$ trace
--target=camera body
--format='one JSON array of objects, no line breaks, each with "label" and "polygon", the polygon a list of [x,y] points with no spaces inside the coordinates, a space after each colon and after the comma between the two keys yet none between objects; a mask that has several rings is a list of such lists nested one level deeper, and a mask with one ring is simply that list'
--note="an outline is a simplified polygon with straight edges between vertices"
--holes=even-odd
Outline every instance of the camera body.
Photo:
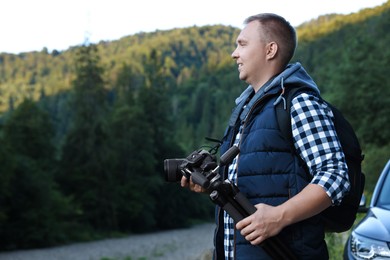
[{"label": "camera body", "polygon": [[202,149],[194,151],[184,159],[168,159],[164,160],[164,166],[165,180],[169,182],[179,182],[184,175],[188,179],[192,176],[195,183],[197,183],[203,187],[204,185],[208,186],[208,184],[211,179],[215,174],[212,170],[218,166],[216,156],[207,151]]},{"label": "camera body", "polygon": [[236,185],[228,180],[224,180],[218,173],[220,167],[224,166],[232,162],[239,152],[239,148],[237,146],[233,146],[220,157],[219,164],[217,164],[215,156],[204,150],[196,150],[184,159],[168,159],[164,160],[164,165],[165,179],[169,182],[177,182],[181,180],[182,176],[189,178],[195,183],[206,189],[212,202],[218,205],[228,212],[236,222],[240,221],[243,217],[253,213],[256,209],[242,193],[241,193]]}]

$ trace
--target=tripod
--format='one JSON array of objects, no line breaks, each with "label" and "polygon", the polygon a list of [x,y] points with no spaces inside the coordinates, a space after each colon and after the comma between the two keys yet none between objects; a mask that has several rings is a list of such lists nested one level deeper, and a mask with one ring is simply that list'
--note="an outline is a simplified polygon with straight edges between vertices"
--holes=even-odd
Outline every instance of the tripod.
[{"label": "tripod", "polygon": [[[236,223],[255,212],[256,208],[250,202],[239,190],[237,186],[227,180],[222,181],[220,176],[217,172],[219,167],[228,164],[236,157],[239,152],[239,148],[237,146],[233,146],[221,156],[219,165],[207,174],[196,172],[192,172],[193,181],[209,191],[211,201],[213,202],[225,210],[233,219]],[[259,246],[273,259],[288,259],[290,260],[297,259],[291,250],[277,237],[271,237],[263,241]]]}]

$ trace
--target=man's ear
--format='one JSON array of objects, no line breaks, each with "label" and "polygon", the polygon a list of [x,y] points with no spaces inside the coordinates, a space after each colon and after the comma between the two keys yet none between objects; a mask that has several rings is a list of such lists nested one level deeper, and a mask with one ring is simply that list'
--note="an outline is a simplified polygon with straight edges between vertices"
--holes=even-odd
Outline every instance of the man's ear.
[{"label": "man's ear", "polygon": [[278,50],[278,46],[276,42],[271,42],[267,44],[266,49],[266,57],[269,59],[274,59],[276,56]]}]

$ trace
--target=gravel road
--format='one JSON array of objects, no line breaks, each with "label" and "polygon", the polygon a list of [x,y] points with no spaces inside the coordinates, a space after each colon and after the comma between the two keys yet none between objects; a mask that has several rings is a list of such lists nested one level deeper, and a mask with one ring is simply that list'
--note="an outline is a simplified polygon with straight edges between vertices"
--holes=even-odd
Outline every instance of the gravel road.
[{"label": "gravel road", "polygon": [[100,240],[92,242],[72,244],[72,245],[43,249],[26,250],[11,252],[6,252],[0,253],[0,260],[142,260],[164,260],[207,260],[211,259],[211,252],[213,245],[213,240],[214,224],[201,224],[191,228],[137,235],[133,235],[125,238]]}]

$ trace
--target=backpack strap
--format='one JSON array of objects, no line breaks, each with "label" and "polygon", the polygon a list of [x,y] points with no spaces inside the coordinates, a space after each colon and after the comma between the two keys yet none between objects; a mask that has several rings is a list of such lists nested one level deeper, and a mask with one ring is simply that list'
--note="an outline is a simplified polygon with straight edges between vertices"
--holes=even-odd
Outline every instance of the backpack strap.
[{"label": "backpack strap", "polygon": [[291,153],[295,155],[299,158],[299,163],[305,170],[308,180],[311,180],[313,176],[311,175],[307,165],[305,161],[299,156],[294,145],[292,133],[291,118],[291,104],[293,99],[298,95],[302,93],[314,93],[313,89],[306,86],[300,85],[286,85],[283,94],[284,102],[280,102],[276,105],[275,110],[276,108],[276,114],[278,125],[281,131],[283,138],[289,142],[290,146]]},{"label": "backpack strap", "polygon": [[277,121],[280,129],[285,140],[289,141],[291,145],[291,150],[295,155],[296,151],[294,144],[292,135],[291,116],[291,104],[293,99],[299,94],[303,93],[314,92],[311,88],[301,85],[286,85],[283,96],[285,102],[279,102],[276,106],[276,111]]}]

